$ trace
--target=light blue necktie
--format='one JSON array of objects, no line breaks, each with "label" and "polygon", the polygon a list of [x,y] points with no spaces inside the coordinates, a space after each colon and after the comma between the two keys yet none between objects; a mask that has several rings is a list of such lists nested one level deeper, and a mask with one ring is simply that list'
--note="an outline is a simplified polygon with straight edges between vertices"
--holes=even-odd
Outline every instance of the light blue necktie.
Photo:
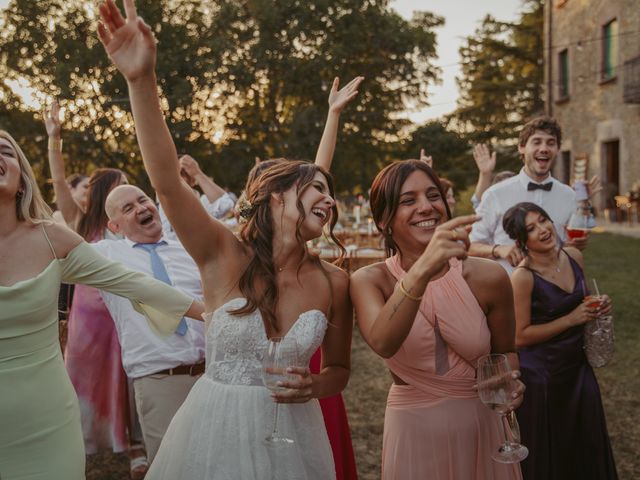
[{"label": "light blue necktie", "polygon": [[[163,261],[156,250],[157,247],[163,245],[167,245],[167,241],[161,241],[156,243],[136,243],[133,248],[141,248],[147,251],[150,255],[152,272],[155,278],[169,285],[172,285],[171,281]],[[183,317],[175,331],[179,335],[184,336],[187,332],[188,326],[184,317]]]}]

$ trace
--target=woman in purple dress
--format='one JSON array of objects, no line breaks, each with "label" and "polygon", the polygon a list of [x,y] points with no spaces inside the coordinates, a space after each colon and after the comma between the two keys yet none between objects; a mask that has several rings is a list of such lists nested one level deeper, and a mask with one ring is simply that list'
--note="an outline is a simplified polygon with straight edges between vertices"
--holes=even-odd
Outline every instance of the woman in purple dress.
[{"label": "woman in purple dress", "polygon": [[585,323],[611,311],[611,300],[603,294],[601,307],[594,307],[584,300],[586,293],[582,254],[574,248],[560,248],[553,222],[542,208],[532,203],[525,202],[508,209],[503,220],[503,227],[525,255],[525,259],[512,275],[516,314],[516,343],[519,350],[521,378],[527,388],[522,405],[517,411],[523,444],[529,448],[529,457],[521,463],[524,480],[610,480],[618,478],[609,439],[597,380],[583,350],[583,332]]}]

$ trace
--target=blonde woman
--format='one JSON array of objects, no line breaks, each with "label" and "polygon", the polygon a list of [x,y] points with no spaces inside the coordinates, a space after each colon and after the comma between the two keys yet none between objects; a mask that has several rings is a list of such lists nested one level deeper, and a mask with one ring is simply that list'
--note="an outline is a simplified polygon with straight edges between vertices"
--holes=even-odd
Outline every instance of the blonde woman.
[{"label": "blonde woman", "polygon": [[51,212],[41,197],[31,167],[19,146],[7,132],[0,131],[0,260],[0,384],[6,394],[0,395],[0,470],[2,478],[40,480],[83,480],[85,459],[78,402],[63,363],[58,340],[57,296],[60,282],[88,284],[132,299],[149,317],[161,331],[167,332],[184,315],[199,317],[203,307],[164,284],[137,273],[131,272],[99,255],[73,231],[51,219]]}]

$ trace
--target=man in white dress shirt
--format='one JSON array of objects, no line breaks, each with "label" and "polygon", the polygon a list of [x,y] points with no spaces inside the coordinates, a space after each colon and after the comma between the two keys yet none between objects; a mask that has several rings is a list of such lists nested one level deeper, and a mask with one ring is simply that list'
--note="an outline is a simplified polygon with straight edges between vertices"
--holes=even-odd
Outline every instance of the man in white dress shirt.
[{"label": "man in white dress shirt", "polygon": [[[519,174],[492,186],[484,192],[476,213],[481,217],[473,226],[470,236],[471,245],[469,251],[470,255],[495,259],[510,273],[525,256],[504,231],[502,222],[505,212],[511,207],[521,202],[532,202],[542,207],[550,216],[561,239],[566,240],[565,226],[577,206],[575,193],[572,188],[553,178],[550,173],[561,144],[561,129],[557,122],[549,117],[538,117],[525,125],[519,136],[519,152],[523,160],[524,165]],[[582,250],[586,245],[586,237],[569,243]]]},{"label": "man in white dress shirt", "polygon": [[[149,460],[153,460],[168,425],[195,382],[204,371],[205,344],[203,322],[185,318],[174,334],[166,338],[162,338],[152,331],[144,317],[134,310],[130,302],[118,296],[101,291],[105,303],[116,325],[121,348],[123,366],[128,377],[133,379],[136,405]],[[179,242],[164,239],[158,211],[153,201],[140,189],[131,185],[122,185],[112,190],[106,201],[105,207],[109,220],[109,228],[125,237],[121,240],[104,240],[93,245],[100,253],[131,268],[170,283],[178,289],[201,301],[203,296],[199,272],[197,266]],[[155,253],[164,266],[164,279],[157,275],[151,258]]]}]

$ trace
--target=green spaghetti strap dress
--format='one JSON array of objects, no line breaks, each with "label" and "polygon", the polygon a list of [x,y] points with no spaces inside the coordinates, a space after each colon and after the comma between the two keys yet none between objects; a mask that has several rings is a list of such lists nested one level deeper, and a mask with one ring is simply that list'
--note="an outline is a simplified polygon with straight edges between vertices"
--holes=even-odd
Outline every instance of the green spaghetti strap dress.
[{"label": "green spaghetti strap dress", "polygon": [[85,456],[78,403],[75,393],[64,366],[58,339],[57,299],[60,283],[80,283],[93,286],[130,299],[138,311],[145,314],[149,322],[160,335],[172,334],[193,300],[169,286],[103,257],[87,244],[82,242],[63,259],[56,258],[38,275],[10,286],[0,286],[0,479],[5,480],[76,480],[85,478]]}]

